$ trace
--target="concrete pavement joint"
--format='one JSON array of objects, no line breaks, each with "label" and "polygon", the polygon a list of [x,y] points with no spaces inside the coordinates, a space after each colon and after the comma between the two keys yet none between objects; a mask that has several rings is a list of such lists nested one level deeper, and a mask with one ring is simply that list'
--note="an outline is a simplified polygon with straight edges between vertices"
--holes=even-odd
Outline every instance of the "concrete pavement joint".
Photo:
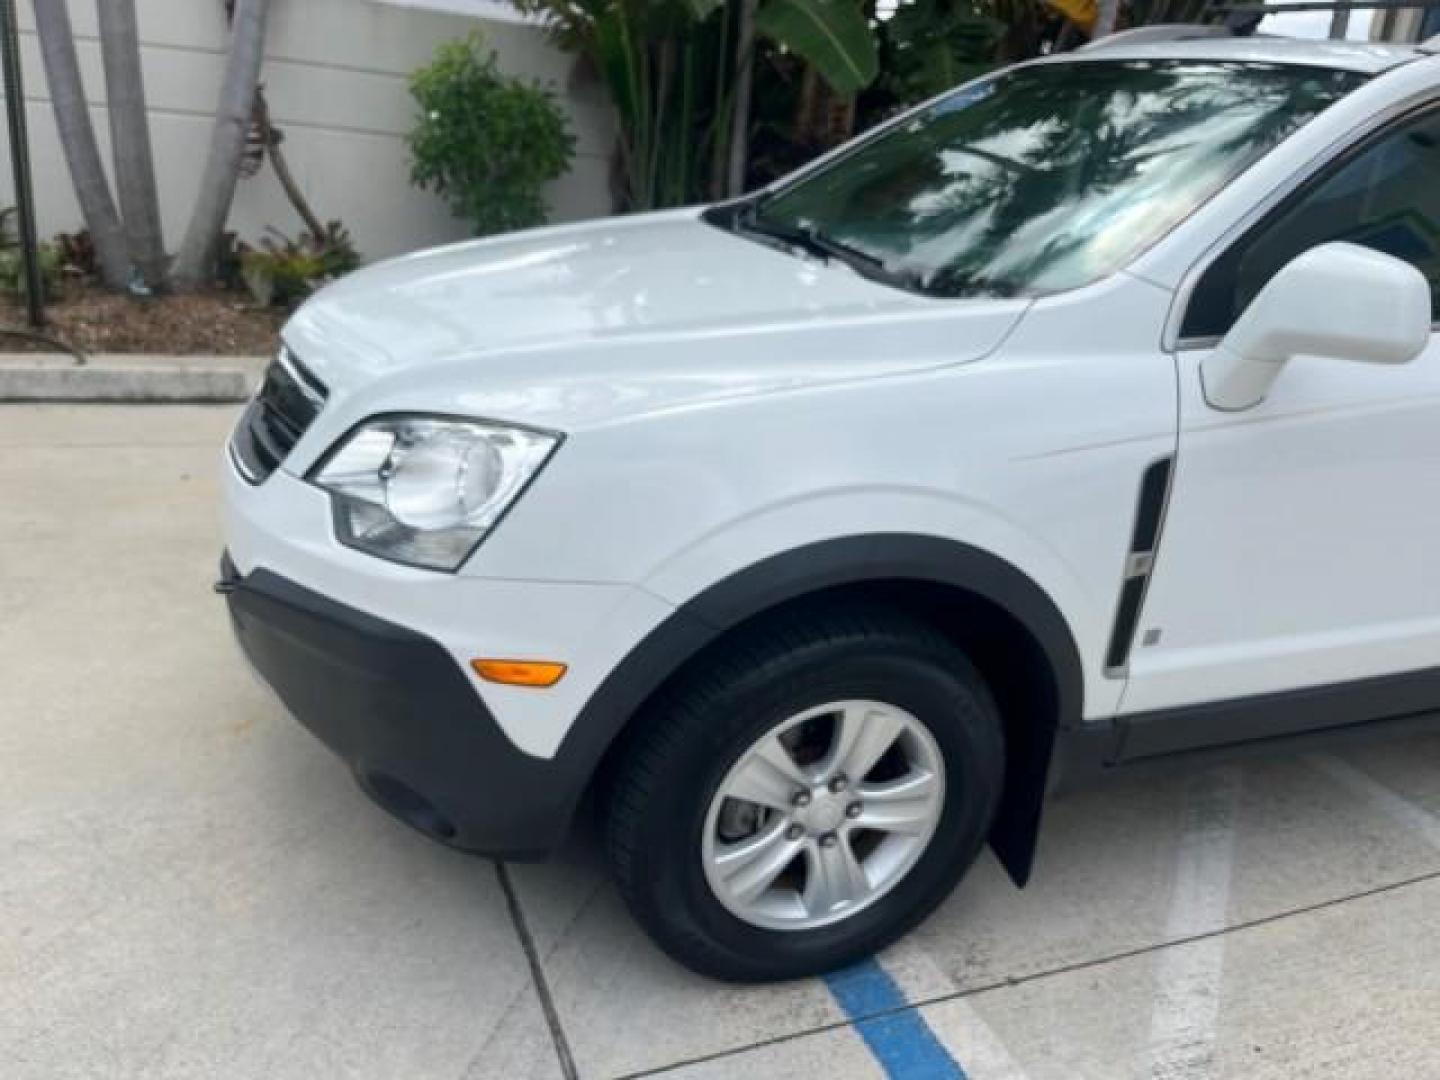
[{"label": "concrete pavement joint", "polygon": [[908,1007],[904,993],[874,958],[824,977],[824,982],[888,1077],[924,1076],[940,1080],[966,1080],[967,1073],[940,1041],[918,1011]]},{"label": "concrete pavement joint", "polygon": [[[498,1036],[507,1019],[530,1001],[527,992],[530,988],[522,988],[513,995],[500,1020],[460,1075],[462,1080],[479,1075],[476,1071],[483,1064],[486,1053]],[[561,946],[569,939],[584,913],[588,911],[596,898],[605,892],[605,883],[603,878],[594,888],[539,961],[542,966],[551,960]],[[551,1037],[553,1047],[560,1022],[557,1014],[554,1027],[550,1026],[547,1019],[547,1031]],[[537,1001],[541,1001],[541,992],[538,979],[531,978]],[[564,1039],[562,1028],[560,1038]],[[557,1056],[561,1053],[557,1047]]]},{"label": "concrete pavement joint", "polygon": [[568,942],[584,916],[588,913],[597,899],[606,892],[608,883],[603,877],[592,888],[588,895],[557,935],[541,961],[550,961],[558,952],[560,948]]},{"label": "concrete pavement joint", "polygon": [[496,873],[516,933],[525,955],[562,1073],[566,1080],[579,1080],[579,1074],[553,999],[539,956],[506,864],[500,861],[494,861]]},{"label": "concrete pavement joint", "polygon": [[[1028,1080],[1027,1074],[996,1031],[969,1002],[958,1000],[947,1003],[947,1017],[944,1023],[934,1016],[930,1025],[936,1036],[957,1062],[963,1062],[966,1073],[977,1080]],[[954,993],[958,988],[955,982],[928,951],[910,940],[894,949],[894,954],[905,953],[900,962],[911,971],[924,970],[927,977],[951,988],[946,993]]]},{"label": "concrete pavement joint", "polygon": [[[1188,937],[1122,951],[1025,975],[996,980],[968,989],[926,998],[865,1018],[872,1021],[913,1009],[926,1008],[1065,975],[1102,967],[1166,950],[1279,923],[1287,920],[1440,880],[1440,868],[1420,875],[1368,889]],[[821,1034],[834,1032],[853,1026],[850,1020],[841,1020],[760,1040],[744,1046],[676,1061],[656,1068],[622,1074],[612,1080],[644,1080],[691,1066],[707,1063]]]},{"label": "concrete pavement joint", "polygon": [[1028,1080],[1028,1074],[1001,1039],[996,1031],[970,1003],[962,999],[946,1003],[951,1015],[959,1017],[955,1022],[942,1026],[940,1032],[942,1036],[958,1029],[962,1032],[966,1049],[962,1056],[967,1065],[967,1071],[974,1080]]}]

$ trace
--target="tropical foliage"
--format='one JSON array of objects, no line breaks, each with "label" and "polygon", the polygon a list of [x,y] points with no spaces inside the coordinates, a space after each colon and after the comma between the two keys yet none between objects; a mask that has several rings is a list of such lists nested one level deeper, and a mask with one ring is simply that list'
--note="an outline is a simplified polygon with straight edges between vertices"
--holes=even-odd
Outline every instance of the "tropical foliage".
[{"label": "tropical foliage", "polygon": [[755,27],[761,37],[811,63],[836,93],[853,96],[872,82],[878,72],[878,55],[873,31],[863,7],[852,0],[769,0],[756,10]]},{"label": "tropical foliage", "polygon": [[[876,0],[511,0],[520,10],[540,18],[560,45],[581,56],[608,88],[621,120],[617,193],[622,208],[647,209],[723,198],[772,179],[905,106],[944,91],[1003,62],[1027,58],[1055,48],[1066,20],[1044,0],[908,0],[880,5]],[[1152,3],[1181,3],[1187,0],[1148,0]]]},{"label": "tropical foliage", "polygon": [[331,221],[318,232],[305,231],[293,239],[277,232],[261,240],[257,248],[238,242],[227,259],[237,261],[240,278],[259,306],[294,307],[319,288],[359,268],[361,258],[348,231],[337,221]]},{"label": "tropical foliage", "polygon": [[521,10],[540,17],[560,44],[584,57],[608,87],[620,115],[619,194],[622,205],[635,209],[678,204],[726,195],[743,186],[754,73],[761,50],[782,51],[810,65],[836,93],[851,97],[874,80],[878,71],[878,44],[864,4],[856,0],[621,0],[513,0]]},{"label": "tropical foliage", "polygon": [[995,14],[993,5],[981,5],[969,0],[917,0],[899,7],[883,29],[887,47],[884,83],[899,102],[909,103],[929,98],[981,74],[994,65],[997,46],[1005,34],[1006,24]]}]

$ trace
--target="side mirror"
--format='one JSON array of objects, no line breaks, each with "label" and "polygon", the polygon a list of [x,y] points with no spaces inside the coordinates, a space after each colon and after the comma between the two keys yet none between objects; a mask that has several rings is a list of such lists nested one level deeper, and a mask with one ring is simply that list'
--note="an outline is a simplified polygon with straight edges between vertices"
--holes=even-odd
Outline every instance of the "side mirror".
[{"label": "side mirror", "polygon": [[1408,262],[1350,243],[1330,243],[1308,250],[1283,267],[1262,289],[1202,367],[1201,375],[1206,401],[1216,409],[1235,412],[1260,404],[1290,359],[1308,356],[1398,365],[1415,359],[1428,344],[1432,326],[1431,290],[1424,276]]}]

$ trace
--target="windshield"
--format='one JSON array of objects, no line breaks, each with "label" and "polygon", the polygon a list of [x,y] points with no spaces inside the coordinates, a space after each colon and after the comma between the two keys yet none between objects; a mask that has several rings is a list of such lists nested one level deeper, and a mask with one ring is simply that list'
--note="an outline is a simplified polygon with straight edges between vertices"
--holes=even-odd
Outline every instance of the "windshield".
[{"label": "windshield", "polygon": [[1283,65],[1185,61],[1104,61],[1024,67],[958,90],[907,121],[859,144],[832,163],[744,207],[733,226],[848,261],[863,273],[930,294],[952,297],[1036,295],[1072,289],[1097,280],[1126,265],[1265,152],[1366,78],[1351,72]]}]

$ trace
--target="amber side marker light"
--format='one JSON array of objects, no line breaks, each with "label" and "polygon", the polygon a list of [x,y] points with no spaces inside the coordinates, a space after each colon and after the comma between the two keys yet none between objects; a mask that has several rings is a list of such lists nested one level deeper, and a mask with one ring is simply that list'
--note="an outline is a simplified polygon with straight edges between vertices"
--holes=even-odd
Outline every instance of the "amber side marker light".
[{"label": "amber side marker light", "polygon": [[537,688],[547,688],[556,685],[567,671],[567,665],[555,662],[476,659],[471,662],[474,670],[484,680],[498,684]]}]

